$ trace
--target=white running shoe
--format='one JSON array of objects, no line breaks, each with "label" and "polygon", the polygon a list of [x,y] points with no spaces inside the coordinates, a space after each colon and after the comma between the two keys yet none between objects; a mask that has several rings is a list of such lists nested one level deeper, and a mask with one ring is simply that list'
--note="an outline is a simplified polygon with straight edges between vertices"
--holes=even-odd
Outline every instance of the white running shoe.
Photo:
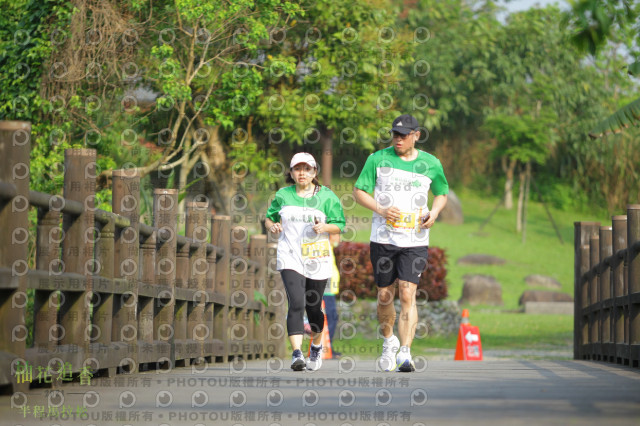
[{"label": "white running shoe", "polygon": [[398,352],[396,360],[398,368],[398,371],[403,372],[411,372],[415,371],[415,365],[413,361],[410,353],[410,349],[403,345]]},{"label": "white running shoe", "polygon": [[306,365],[306,363],[303,355],[302,354],[301,350],[297,349],[293,351],[292,358],[291,368],[295,371],[301,371],[305,369]]},{"label": "white running shoe", "polygon": [[381,357],[379,359],[379,366],[381,370],[386,371],[394,371],[396,367],[396,354],[400,346],[399,340],[394,334],[390,338],[384,339],[383,344],[383,348]]},{"label": "white running shoe", "polygon": [[317,347],[312,343],[310,349],[309,359],[306,365],[307,370],[317,370],[321,367],[322,363],[322,350],[323,346],[321,345]]}]

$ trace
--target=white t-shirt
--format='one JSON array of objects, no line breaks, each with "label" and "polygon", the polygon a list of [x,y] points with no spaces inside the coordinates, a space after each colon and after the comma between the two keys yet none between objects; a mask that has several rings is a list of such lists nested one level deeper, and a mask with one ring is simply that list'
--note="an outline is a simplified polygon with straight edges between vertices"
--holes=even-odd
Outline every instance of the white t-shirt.
[{"label": "white t-shirt", "polygon": [[291,269],[310,279],[326,279],[332,276],[331,253],[331,247],[327,233],[317,234],[313,229],[316,219],[323,223],[337,225],[343,231],[345,224],[344,214],[339,199],[329,188],[322,186],[316,194],[308,198],[304,198],[297,195],[294,185],[279,189],[267,211],[266,217],[275,222],[281,222],[283,229],[278,241],[277,256],[277,270]]},{"label": "white t-shirt", "polygon": [[368,193],[373,192],[375,200],[386,209],[395,205],[401,212],[401,218],[395,222],[388,221],[377,213],[373,212],[370,241],[384,244],[390,244],[401,247],[429,246],[429,230],[420,228],[420,218],[425,216],[429,212],[428,203],[429,189],[436,195],[448,194],[449,188],[440,161],[434,156],[418,149],[417,159],[410,161],[405,161],[396,154],[394,147],[388,147],[372,154],[368,157],[361,173],[354,186]]}]

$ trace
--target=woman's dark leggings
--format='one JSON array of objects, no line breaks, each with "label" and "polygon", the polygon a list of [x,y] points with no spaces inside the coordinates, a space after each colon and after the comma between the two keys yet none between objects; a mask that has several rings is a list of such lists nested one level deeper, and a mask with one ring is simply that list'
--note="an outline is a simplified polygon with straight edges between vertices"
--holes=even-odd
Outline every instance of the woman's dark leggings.
[{"label": "woman's dark leggings", "polygon": [[323,330],[324,322],[324,314],[321,309],[323,294],[329,279],[319,280],[315,280],[307,278],[293,270],[284,269],[280,271],[287,295],[289,307],[287,319],[287,323],[288,335],[304,334],[304,321],[303,317],[305,308],[311,329],[314,333],[318,333]]}]

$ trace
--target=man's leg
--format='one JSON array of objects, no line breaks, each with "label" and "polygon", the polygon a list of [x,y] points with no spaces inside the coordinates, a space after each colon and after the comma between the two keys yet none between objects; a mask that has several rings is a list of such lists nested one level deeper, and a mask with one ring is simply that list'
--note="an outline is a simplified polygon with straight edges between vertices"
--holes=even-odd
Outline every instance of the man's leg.
[{"label": "man's leg", "polygon": [[398,370],[404,372],[416,371],[411,355],[410,349],[414,337],[418,319],[416,300],[416,291],[420,278],[426,267],[428,255],[428,247],[424,246],[421,247],[413,247],[404,249],[398,260],[399,270],[398,274],[399,278],[399,297],[401,304],[401,308],[400,317],[398,323],[398,328],[401,345],[397,355],[397,360]]},{"label": "man's leg", "polygon": [[395,285],[393,284],[386,287],[378,287],[377,306],[377,314],[380,327],[380,331],[384,338],[390,338],[393,334],[393,329],[396,318],[396,312],[394,304],[395,290]]},{"label": "man's leg", "polygon": [[377,312],[380,331],[384,338],[382,346],[382,353],[378,361],[379,368],[384,371],[393,371],[396,367],[396,356],[400,343],[397,337],[393,334],[393,330],[396,318],[396,313],[394,304],[395,288],[395,284],[397,276],[396,269],[393,260],[394,254],[393,247],[386,246],[372,242],[371,245],[371,257],[374,273],[374,278],[378,287],[377,306]]},{"label": "man's leg", "polygon": [[397,353],[400,346],[400,340],[393,334],[393,330],[396,318],[396,312],[394,304],[395,288],[395,281],[394,284],[384,287],[378,287],[378,296],[377,311],[381,334],[383,335],[382,353],[378,361],[379,368],[383,371],[391,371],[395,370]]},{"label": "man's leg", "polygon": [[400,316],[398,320],[398,329],[400,342],[402,346],[410,348],[414,337],[418,319],[416,300],[416,293],[417,285],[408,281],[399,280],[399,296],[401,307]]}]

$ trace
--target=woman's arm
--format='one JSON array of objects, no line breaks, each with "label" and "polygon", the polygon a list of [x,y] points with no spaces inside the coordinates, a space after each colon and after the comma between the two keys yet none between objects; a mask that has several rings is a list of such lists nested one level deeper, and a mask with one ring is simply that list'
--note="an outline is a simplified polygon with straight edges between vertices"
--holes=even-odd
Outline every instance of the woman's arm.
[{"label": "woman's arm", "polygon": [[333,234],[337,234],[342,233],[340,229],[337,225],[331,224],[322,223],[318,223],[313,226],[314,231],[318,234],[325,233]]},{"label": "woman's arm", "polygon": [[265,227],[267,231],[273,233],[273,234],[277,234],[283,231],[282,225],[278,222],[274,222],[268,218],[265,218]]}]

